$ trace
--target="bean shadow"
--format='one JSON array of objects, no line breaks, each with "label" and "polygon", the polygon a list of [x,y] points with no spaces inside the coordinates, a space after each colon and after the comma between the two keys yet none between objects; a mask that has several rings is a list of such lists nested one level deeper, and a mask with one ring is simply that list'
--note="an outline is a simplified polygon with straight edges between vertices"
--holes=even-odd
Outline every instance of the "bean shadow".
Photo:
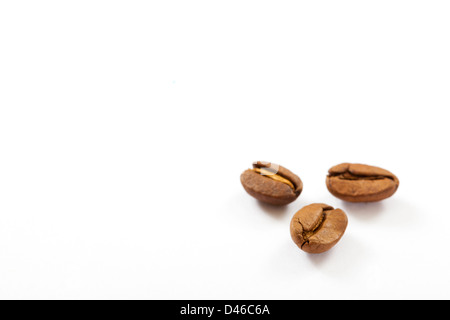
[{"label": "bean shadow", "polygon": [[345,235],[337,245],[327,252],[319,254],[308,254],[307,256],[312,265],[330,275],[350,274],[359,267],[357,266],[364,261],[364,257],[367,251],[355,238],[349,235]]},{"label": "bean shadow", "polygon": [[314,266],[319,267],[327,263],[328,260],[329,262],[332,258],[334,252],[334,248],[330,249],[332,250],[319,254],[308,254],[307,256],[309,260]]},{"label": "bean shadow", "polygon": [[320,270],[324,275],[336,278],[347,277],[352,277],[359,270],[366,260],[370,248],[366,248],[361,242],[352,235],[344,235],[340,242],[334,247],[328,251],[320,254],[310,254],[302,251],[289,239],[276,251],[272,260],[273,266],[277,271],[294,278],[299,279],[307,277],[316,270]]},{"label": "bean shadow", "polygon": [[292,211],[289,207],[289,205],[281,206],[276,206],[272,205],[256,200],[257,204],[262,211],[273,218],[279,220],[284,220],[288,212]]},{"label": "bean shadow", "polygon": [[379,217],[381,215],[386,211],[386,205],[384,202],[362,203],[356,203],[341,201],[341,206],[344,211],[349,214],[360,220],[365,221],[369,221]]},{"label": "bean shadow", "polygon": [[410,204],[398,198],[391,198],[383,201],[371,203],[359,203],[341,202],[342,206],[341,208],[352,218],[356,219],[362,222],[372,223],[374,222],[381,223],[385,223],[386,226],[393,226],[397,227],[402,226],[410,226],[416,223],[420,214],[417,209]]}]

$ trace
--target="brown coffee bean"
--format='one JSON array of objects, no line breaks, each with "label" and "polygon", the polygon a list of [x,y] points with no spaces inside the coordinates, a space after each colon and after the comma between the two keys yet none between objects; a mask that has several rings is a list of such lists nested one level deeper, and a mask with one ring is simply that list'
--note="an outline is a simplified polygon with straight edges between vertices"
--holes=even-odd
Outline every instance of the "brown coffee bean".
[{"label": "brown coffee bean", "polygon": [[327,177],[326,182],[328,189],[334,196],[345,201],[354,202],[373,202],[385,199],[393,195],[399,187],[399,180],[395,175],[388,171],[377,167],[360,164],[344,163],[331,168]]},{"label": "brown coffee bean", "polygon": [[301,193],[303,188],[303,184],[300,178],[284,167],[274,164],[266,162],[255,162],[253,165],[253,169],[246,170],[241,176],[241,182],[245,190],[253,197],[263,202],[274,205],[286,205],[296,200]]},{"label": "brown coffee bean", "polygon": [[292,238],[299,248],[308,253],[322,253],[327,251],[336,245],[345,233],[348,223],[347,215],[340,209],[336,209],[325,204],[311,204],[298,211],[294,216],[291,222],[290,229]]}]

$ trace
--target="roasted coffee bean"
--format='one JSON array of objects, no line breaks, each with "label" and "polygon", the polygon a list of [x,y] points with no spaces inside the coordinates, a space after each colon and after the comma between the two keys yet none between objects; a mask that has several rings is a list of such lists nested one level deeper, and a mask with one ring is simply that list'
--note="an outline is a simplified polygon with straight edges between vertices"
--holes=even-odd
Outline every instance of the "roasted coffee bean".
[{"label": "roasted coffee bean", "polygon": [[395,175],[388,171],[377,167],[359,164],[344,163],[331,168],[327,177],[326,182],[328,189],[334,196],[345,201],[354,202],[373,202],[385,199],[393,195],[397,190],[399,186],[399,180]]},{"label": "roasted coffee bean", "polygon": [[290,229],[292,238],[299,248],[308,253],[322,253],[329,250],[336,245],[345,233],[348,223],[347,215],[340,209],[336,209],[325,204],[311,204],[298,211],[294,216],[291,222]]},{"label": "roasted coffee bean", "polygon": [[246,170],[241,176],[241,182],[245,190],[253,197],[263,202],[274,205],[286,205],[296,200],[301,193],[303,188],[303,184],[300,178],[284,167],[274,164],[266,162],[255,162],[253,165],[253,169]]}]

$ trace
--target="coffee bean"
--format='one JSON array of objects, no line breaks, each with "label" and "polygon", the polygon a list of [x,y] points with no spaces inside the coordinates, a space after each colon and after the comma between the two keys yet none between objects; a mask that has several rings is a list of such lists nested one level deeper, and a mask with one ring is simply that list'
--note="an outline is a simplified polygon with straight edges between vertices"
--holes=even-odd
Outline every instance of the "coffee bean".
[{"label": "coffee bean", "polygon": [[388,171],[377,167],[360,164],[344,163],[333,167],[329,170],[329,174],[326,181],[328,189],[333,195],[340,199],[351,202],[373,202],[385,199],[393,195],[397,190],[399,186],[399,180],[395,175]]},{"label": "coffee bean", "polygon": [[303,184],[300,178],[284,167],[274,164],[266,162],[255,162],[253,165],[253,169],[246,170],[241,176],[241,182],[245,190],[253,197],[263,202],[274,205],[286,205],[296,200],[301,193],[303,188]]},{"label": "coffee bean", "polygon": [[336,209],[325,204],[311,204],[298,211],[294,216],[291,222],[290,229],[292,238],[299,248],[308,253],[322,253],[327,251],[336,245],[345,233],[348,223],[347,215],[340,209]]}]

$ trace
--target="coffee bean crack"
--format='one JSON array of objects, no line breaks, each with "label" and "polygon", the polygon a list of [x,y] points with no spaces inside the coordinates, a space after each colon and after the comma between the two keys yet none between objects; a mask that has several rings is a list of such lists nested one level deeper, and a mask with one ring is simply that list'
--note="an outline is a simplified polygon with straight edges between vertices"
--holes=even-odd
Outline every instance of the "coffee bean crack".
[{"label": "coffee bean crack", "polygon": [[309,239],[318,232],[322,227],[325,221],[326,217],[326,213],[324,211],[317,223],[312,230],[307,231],[306,232],[305,227],[300,220],[299,218],[298,221],[298,222],[301,226],[303,231],[302,234],[303,243],[301,246],[302,249],[303,247],[303,246],[310,243]]},{"label": "coffee bean crack", "polygon": [[271,171],[263,168],[256,168],[251,170],[267,178],[283,183],[287,185],[293,190],[295,191],[295,187],[293,183],[287,179],[277,174],[275,174]]},{"label": "coffee bean crack", "polygon": [[349,172],[344,172],[346,173],[338,174],[330,174],[329,177],[336,177],[342,180],[377,180],[390,179],[394,181],[394,180],[392,177],[388,176],[380,176],[382,175],[376,176],[372,176],[356,175]]}]

